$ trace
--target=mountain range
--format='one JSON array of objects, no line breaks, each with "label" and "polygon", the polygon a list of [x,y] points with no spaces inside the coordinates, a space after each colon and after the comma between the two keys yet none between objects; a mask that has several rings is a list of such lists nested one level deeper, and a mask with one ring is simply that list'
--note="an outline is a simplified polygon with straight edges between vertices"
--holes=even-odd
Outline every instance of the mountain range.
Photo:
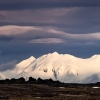
[{"label": "mountain range", "polygon": [[31,76],[37,79],[38,78],[47,79],[52,78],[54,80],[58,80],[65,83],[84,83],[99,82],[100,80],[100,55],[95,55],[89,58],[83,59],[84,58],[79,58],[69,54],[58,54],[57,52],[53,52],[53,53],[46,54],[36,59],[35,57],[31,56],[31,57],[27,59],[22,61],[16,65],[14,69],[1,72],[3,74],[0,74],[1,79],[10,78],[15,78],[24,77],[27,81],[30,76]]}]

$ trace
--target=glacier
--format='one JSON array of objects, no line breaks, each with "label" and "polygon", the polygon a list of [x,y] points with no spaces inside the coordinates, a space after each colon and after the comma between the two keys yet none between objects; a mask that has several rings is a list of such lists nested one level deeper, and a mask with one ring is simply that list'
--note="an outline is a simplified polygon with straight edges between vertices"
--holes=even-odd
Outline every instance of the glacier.
[{"label": "glacier", "polygon": [[29,76],[31,76],[37,79],[38,78],[46,79],[51,78],[54,80],[58,80],[65,83],[84,83],[99,82],[100,80],[100,55],[93,55],[92,57],[84,59],[83,58],[79,58],[69,54],[60,54],[56,52],[51,53],[47,54],[46,54],[36,59],[35,57],[31,56],[31,57],[27,59],[22,61],[16,65],[14,69],[5,71],[1,73],[4,75],[8,78],[10,79],[12,78],[16,78],[16,76],[18,76],[17,78],[23,76],[23,77],[28,79]]}]

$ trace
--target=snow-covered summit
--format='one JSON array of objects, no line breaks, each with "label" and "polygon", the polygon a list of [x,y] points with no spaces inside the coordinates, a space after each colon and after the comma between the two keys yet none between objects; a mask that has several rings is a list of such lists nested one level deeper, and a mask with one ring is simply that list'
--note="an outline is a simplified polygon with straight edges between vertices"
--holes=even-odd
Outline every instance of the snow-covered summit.
[{"label": "snow-covered summit", "polygon": [[100,55],[99,54],[97,55],[98,54],[94,55],[90,58],[93,59],[100,59]]},{"label": "snow-covered summit", "polygon": [[16,65],[17,69],[23,69],[27,66],[31,64],[36,58],[32,56],[31,57],[27,59],[22,61],[18,64]]},{"label": "snow-covered summit", "polygon": [[55,51],[56,52],[50,53],[54,55],[58,55],[59,53]]}]

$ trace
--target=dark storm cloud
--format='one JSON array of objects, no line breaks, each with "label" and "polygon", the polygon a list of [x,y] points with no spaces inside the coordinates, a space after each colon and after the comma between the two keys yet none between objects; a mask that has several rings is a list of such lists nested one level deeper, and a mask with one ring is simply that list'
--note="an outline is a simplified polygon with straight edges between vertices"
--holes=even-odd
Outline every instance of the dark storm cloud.
[{"label": "dark storm cloud", "polygon": [[40,8],[38,9],[43,8],[49,8],[64,7],[95,7],[100,6],[100,1],[98,0],[87,0],[89,1],[85,0],[8,0],[10,1],[6,0],[0,0],[0,10],[14,10],[23,9],[21,10],[26,9],[36,9]]}]

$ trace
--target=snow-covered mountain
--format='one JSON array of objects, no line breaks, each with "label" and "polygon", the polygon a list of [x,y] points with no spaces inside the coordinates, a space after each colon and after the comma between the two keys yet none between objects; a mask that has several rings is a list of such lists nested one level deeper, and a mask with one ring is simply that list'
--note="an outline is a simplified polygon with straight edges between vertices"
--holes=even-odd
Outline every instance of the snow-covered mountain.
[{"label": "snow-covered mountain", "polygon": [[[18,75],[18,76],[23,75],[23,77],[26,76],[25,73],[26,73],[30,76],[36,78],[40,77],[44,79],[51,78],[54,80],[58,80],[62,82],[69,83],[70,81],[70,83],[74,82],[79,83],[85,82],[83,83],[95,82],[100,81],[100,55],[95,55],[91,57],[86,59],[78,58],[74,56],[67,54],[59,54],[56,52],[52,53],[46,54],[38,58],[37,59],[32,56],[29,58],[20,62],[20,63],[16,65],[15,69],[4,72],[2,73],[4,74],[6,73],[9,78],[14,77]],[[24,74],[23,73],[24,70]]]},{"label": "snow-covered mountain", "polygon": [[16,65],[16,69],[20,70],[24,70],[24,68],[29,66],[36,58],[32,56],[31,57],[27,59],[22,61],[18,64]]},{"label": "snow-covered mountain", "polygon": [[2,80],[6,79],[5,74],[4,76],[1,72],[0,75],[0,80]]}]

